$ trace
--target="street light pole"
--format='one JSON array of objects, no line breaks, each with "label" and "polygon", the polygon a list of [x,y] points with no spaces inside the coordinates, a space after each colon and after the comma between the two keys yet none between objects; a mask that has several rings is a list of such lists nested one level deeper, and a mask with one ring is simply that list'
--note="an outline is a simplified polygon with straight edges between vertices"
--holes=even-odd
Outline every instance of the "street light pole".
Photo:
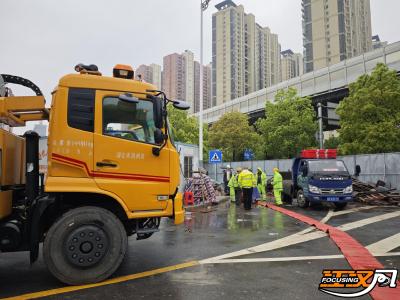
[{"label": "street light pole", "polygon": [[322,104],[320,101],[317,105],[318,109],[318,113],[319,129],[319,139],[320,149],[322,149],[324,148],[323,133],[323,123],[322,108]]},{"label": "street light pole", "polygon": [[208,8],[209,2],[212,0],[200,0],[201,4],[200,9],[201,16],[200,17],[200,80],[199,89],[200,87],[199,96],[199,102],[200,100],[199,107],[199,162],[201,167],[203,167],[203,12]]}]

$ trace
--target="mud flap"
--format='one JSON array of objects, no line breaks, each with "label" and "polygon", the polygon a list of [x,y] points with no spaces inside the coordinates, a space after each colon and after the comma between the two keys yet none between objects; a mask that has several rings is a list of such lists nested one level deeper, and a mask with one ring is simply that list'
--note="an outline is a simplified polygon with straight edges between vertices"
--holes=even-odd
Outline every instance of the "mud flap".
[{"label": "mud flap", "polygon": [[41,196],[35,199],[30,214],[30,220],[28,224],[30,232],[29,233],[29,239],[30,259],[30,263],[33,264],[37,260],[39,252],[39,245],[41,238],[41,230],[40,223],[43,213],[50,205],[54,203],[55,199],[50,197],[46,195],[47,196]]},{"label": "mud flap", "polygon": [[183,198],[182,193],[177,193],[174,199],[174,224],[177,225],[182,224],[184,221],[185,209],[184,211],[183,204]]}]

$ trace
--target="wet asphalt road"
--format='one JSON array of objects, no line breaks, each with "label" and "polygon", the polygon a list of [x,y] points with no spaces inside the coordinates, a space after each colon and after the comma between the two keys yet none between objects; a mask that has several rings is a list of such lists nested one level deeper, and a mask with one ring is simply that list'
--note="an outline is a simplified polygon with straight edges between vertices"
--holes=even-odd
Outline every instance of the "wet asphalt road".
[{"label": "wet asphalt road", "polygon": [[[236,260],[229,263],[207,263],[138,279],[50,296],[53,299],[218,299],[339,299],[325,294],[317,289],[323,269],[351,269],[344,258],[315,259],[311,256],[341,255],[340,251],[328,237],[309,239],[305,237],[304,241],[291,245],[285,242],[268,251],[255,251],[242,255],[230,257]],[[200,208],[188,211],[184,225],[175,226],[167,219],[162,222],[161,231],[149,239],[141,241],[130,238],[128,253],[119,270],[114,274],[114,278],[170,266],[190,261],[199,261],[279,240],[307,229],[309,226],[285,215],[266,208],[254,208],[248,212],[226,202],[209,210]],[[372,244],[399,233],[400,223],[400,216],[376,221],[370,218],[400,211],[398,207],[381,207],[359,210],[359,205],[353,204],[345,210],[356,208],[355,212],[334,215],[327,206],[312,207],[305,210],[292,205],[287,208],[320,220],[331,213],[327,224],[338,226],[367,219],[367,224],[359,225],[347,232],[365,246]],[[46,269],[42,259],[30,267],[27,253],[0,254],[0,298],[15,296],[63,287]],[[400,268],[400,256],[389,255],[376,258],[387,268]],[[395,248],[391,252],[400,252],[400,244]],[[298,256],[307,256],[308,258],[296,260]],[[281,261],[268,261],[271,257]],[[370,299],[368,295],[358,299]],[[243,259],[253,259],[244,263]]]}]

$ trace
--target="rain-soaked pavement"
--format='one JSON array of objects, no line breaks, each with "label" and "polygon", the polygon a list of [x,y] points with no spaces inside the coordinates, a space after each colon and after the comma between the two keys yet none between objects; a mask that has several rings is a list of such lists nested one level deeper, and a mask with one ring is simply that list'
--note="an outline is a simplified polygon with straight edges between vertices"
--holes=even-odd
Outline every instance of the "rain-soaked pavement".
[{"label": "rain-soaked pavement", "polygon": [[[351,269],[346,260],[339,256],[341,252],[327,236],[319,236],[307,225],[283,214],[266,208],[258,207],[247,212],[226,201],[211,209],[198,208],[187,211],[185,225],[175,227],[169,219],[162,221],[161,231],[149,239],[141,241],[130,238],[128,253],[120,268],[113,277],[123,282],[97,286],[67,293],[62,289],[47,298],[62,299],[142,299],[259,299],[338,299],[318,291],[318,287],[323,269]],[[400,207],[373,207],[365,208],[353,203],[343,211],[335,211],[331,207],[321,206],[312,207],[305,210],[294,206],[284,207],[325,222],[333,226],[339,226],[365,246],[377,243],[375,249],[386,249],[377,259],[387,268],[400,268],[400,238],[394,239],[395,244],[388,246],[383,240],[399,233],[400,223]],[[23,295],[29,293],[52,290],[65,287],[50,275],[41,259],[31,267],[26,253],[0,254],[0,298]],[[178,270],[156,271],[161,268],[178,265],[192,261],[192,265]],[[152,275],[129,280],[125,276],[139,273],[149,271]],[[37,296],[51,295],[51,292],[38,294]],[[368,295],[360,298],[370,299]]]}]

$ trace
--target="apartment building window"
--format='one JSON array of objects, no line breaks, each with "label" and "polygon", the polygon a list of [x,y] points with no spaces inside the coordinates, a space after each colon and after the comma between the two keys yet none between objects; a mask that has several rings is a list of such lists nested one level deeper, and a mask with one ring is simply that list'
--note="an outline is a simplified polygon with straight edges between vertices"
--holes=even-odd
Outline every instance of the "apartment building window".
[{"label": "apartment building window", "polygon": [[184,174],[185,178],[189,178],[192,177],[193,171],[193,157],[191,156],[184,156]]},{"label": "apartment building window", "polygon": [[344,2],[342,1],[338,1],[337,5],[338,3],[338,11],[339,13],[344,11]]}]

